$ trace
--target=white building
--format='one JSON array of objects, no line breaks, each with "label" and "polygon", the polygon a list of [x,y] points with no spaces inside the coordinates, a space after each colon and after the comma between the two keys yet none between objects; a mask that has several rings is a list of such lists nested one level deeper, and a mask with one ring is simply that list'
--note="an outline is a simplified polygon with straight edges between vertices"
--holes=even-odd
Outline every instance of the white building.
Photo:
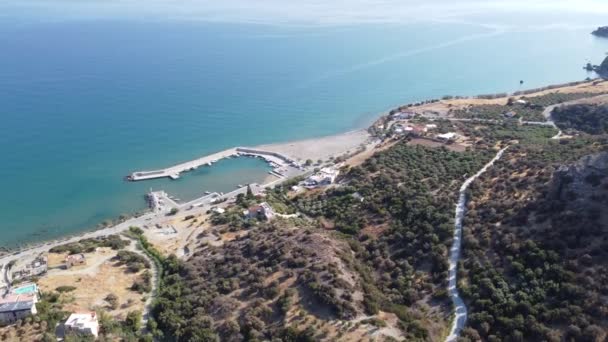
[{"label": "white building", "polygon": [[225,209],[218,207],[213,207],[212,206],[211,211],[218,214],[223,214],[225,211]]},{"label": "white building", "polygon": [[98,336],[99,325],[97,316],[95,312],[90,312],[86,313],[72,313],[64,324],[64,334],[67,335],[71,333],[92,335],[97,338]]},{"label": "white building", "polygon": [[438,134],[436,137],[441,140],[448,141],[455,140],[458,136],[457,134],[453,132],[449,132],[449,133],[442,134]]},{"label": "white building", "polygon": [[321,169],[317,172],[309,177],[304,181],[304,185],[310,187],[320,186],[327,185],[334,183],[336,178],[339,174],[339,170],[334,168],[326,167]]}]

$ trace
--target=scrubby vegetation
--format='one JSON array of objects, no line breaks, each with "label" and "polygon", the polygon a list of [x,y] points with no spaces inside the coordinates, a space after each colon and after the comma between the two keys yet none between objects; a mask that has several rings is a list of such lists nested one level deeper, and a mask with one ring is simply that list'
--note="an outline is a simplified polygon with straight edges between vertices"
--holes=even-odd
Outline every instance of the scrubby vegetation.
[{"label": "scrubby vegetation", "polygon": [[[294,335],[321,338],[318,332],[290,330],[286,319],[295,313],[303,311],[323,319],[351,320],[364,314],[372,317],[363,324],[381,327],[387,323],[374,317],[381,311],[396,314],[401,332],[409,340],[439,339],[447,325],[451,307],[445,291],[447,271],[447,250],[451,242],[453,211],[457,190],[464,175],[478,170],[492,153],[473,152],[457,153],[441,148],[433,149],[401,142],[391,149],[377,154],[361,166],[348,170],[344,177],[346,185],[327,192],[315,192],[289,199],[281,189],[270,192],[265,200],[284,212],[293,212],[296,208],[313,218],[313,222],[276,220],[269,222],[248,223],[243,218],[223,219],[218,217],[231,217],[230,210],[216,218],[217,231],[245,232],[217,247],[205,244],[185,264],[169,258],[155,311],[156,323],[168,336],[190,339],[250,340],[279,338]],[[244,195],[237,200],[236,213],[250,204]],[[326,224],[335,228],[335,232],[323,230]]]},{"label": "scrubby vegetation", "polygon": [[143,256],[135,252],[124,250],[120,250],[117,254],[115,258],[119,265],[126,265],[128,271],[136,273],[145,268],[150,268],[150,262]]},{"label": "scrubby vegetation", "polygon": [[469,107],[465,109],[455,110],[454,115],[460,118],[471,118],[491,120],[503,120],[507,118],[505,114],[511,112],[515,114],[514,119],[521,119],[525,121],[546,121],[543,112],[546,107],[557,104],[590,97],[601,93],[589,93],[585,92],[575,93],[568,93],[554,92],[539,96],[528,97],[524,96],[520,98],[526,103],[517,103],[514,98],[510,98],[505,106],[496,104],[488,105],[478,105]]},{"label": "scrubby vegetation", "polygon": [[67,253],[71,254],[88,253],[94,252],[96,248],[103,247],[108,247],[114,250],[120,250],[124,248],[129,245],[129,241],[121,238],[117,235],[110,235],[97,238],[85,239],[76,242],[58,246],[51,248],[50,251],[52,253]]},{"label": "scrubby vegetation", "polygon": [[572,129],[595,135],[608,133],[608,105],[596,105],[578,104],[555,108],[552,113],[552,117],[557,125],[564,130],[570,130]]},{"label": "scrubby vegetation", "polygon": [[[150,330],[168,340],[239,341],[279,340],[290,341],[339,340],[345,331],[354,331],[359,324],[378,330],[395,328],[407,342],[445,339],[453,308],[447,292],[447,255],[452,242],[454,209],[458,189],[466,177],[478,171],[502,146],[511,145],[502,160],[471,185],[464,225],[463,259],[459,267],[459,287],[470,312],[462,341],[602,341],[607,337],[608,255],[608,181],[603,172],[585,172],[579,161],[581,157],[608,150],[607,135],[584,135],[562,140],[551,139],[558,131],[552,127],[502,122],[456,122],[443,124],[470,138],[471,145],[458,154],[443,147],[431,148],[400,141],[373,155],[360,166],[342,169],[338,185],[289,195],[287,186],[269,191],[265,200],[281,213],[301,212],[302,218],[291,220],[276,219],[271,221],[243,218],[242,211],[261,200],[251,195],[241,195],[225,213],[212,215],[213,230],[206,232],[187,261],[156,256],[164,272]],[[539,119],[546,106],[590,95],[555,93],[526,99],[527,103],[475,108],[477,117],[494,118],[507,108],[517,106],[525,119]],[[328,330],[318,320],[349,328]],[[596,171],[607,156],[603,159],[592,159]],[[593,126],[603,127],[603,116]],[[392,314],[393,322],[381,318]]]},{"label": "scrubby vegetation", "polygon": [[[573,163],[583,156],[606,149],[608,140],[604,137],[546,142],[540,145],[530,143],[513,146],[502,160],[471,186],[469,210],[465,218],[464,260],[460,268],[461,281],[459,286],[469,309],[468,328],[463,331],[463,340],[512,341],[600,341],[605,337],[608,306],[602,299],[608,292],[606,273],[608,226],[600,212],[606,212],[606,192],[579,191],[567,184],[580,184],[574,178],[556,171],[563,165]],[[581,181],[597,184],[599,190],[602,177],[598,175]],[[571,204],[582,200],[586,201],[584,206],[576,207]]]},{"label": "scrubby vegetation", "polygon": [[[250,230],[245,237],[228,242],[223,247],[208,247],[195,253],[192,259],[185,263],[177,263],[170,267],[160,292],[160,298],[155,309],[158,326],[172,336],[187,340],[212,340],[222,335],[222,340],[259,339],[278,337],[286,333],[281,327],[286,314],[295,305],[306,305],[311,309],[336,318],[351,319],[362,309],[352,295],[358,290],[336,254],[349,246],[333,243],[322,234],[316,233],[311,229],[294,229],[278,221],[260,225]],[[286,291],[286,286],[298,291]]]}]

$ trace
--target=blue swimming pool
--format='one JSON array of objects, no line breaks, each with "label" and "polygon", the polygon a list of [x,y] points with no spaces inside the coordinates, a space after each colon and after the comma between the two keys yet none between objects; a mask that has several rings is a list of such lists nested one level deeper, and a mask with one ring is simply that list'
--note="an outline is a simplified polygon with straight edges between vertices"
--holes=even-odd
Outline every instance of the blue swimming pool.
[{"label": "blue swimming pool", "polygon": [[37,292],[37,288],[36,284],[30,284],[15,288],[11,291],[15,294],[28,294]]}]

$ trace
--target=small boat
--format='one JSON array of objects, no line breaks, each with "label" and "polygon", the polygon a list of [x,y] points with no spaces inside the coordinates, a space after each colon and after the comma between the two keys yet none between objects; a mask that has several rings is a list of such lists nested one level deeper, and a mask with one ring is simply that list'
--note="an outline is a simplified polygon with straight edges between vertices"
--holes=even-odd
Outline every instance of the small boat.
[{"label": "small boat", "polygon": [[237,187],[238,188],[244,187],[243,186],[242,184],[238,184]]},{"label": "small boat", "polygon": [[208,191],[203,192],[207,195],[212,194],[210,193],[212,192]]}]

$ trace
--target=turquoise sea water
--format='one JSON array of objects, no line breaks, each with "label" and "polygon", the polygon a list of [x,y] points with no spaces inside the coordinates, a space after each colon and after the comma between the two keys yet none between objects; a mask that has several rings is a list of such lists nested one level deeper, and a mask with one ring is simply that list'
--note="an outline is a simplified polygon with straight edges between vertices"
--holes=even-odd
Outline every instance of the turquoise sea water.
[{"label": "turquoise sea water", "polygon": [[80,19],[18,22],[14,16],[0,17],[0,188],[3,194],[0,207],[0,245],[9,246],[51,238],[91,228],[104,220],[145,208],[143,196],[150,188],[163,189],[185,200],[208,191],[228,191],[237,184],[263,180],[269,169],[256,159],[232,159],[192,172],[177,181],[161,180],[125,184],[121,178],[133,170],[159,168],[233,146],[259,144],[328,135],[366,126],[380,113],[396,105],[449,94],[467,95],[518,90],[521,78],[526,88],[583,79],[588,76],[582,69],[587,60],[599,61],[608,49],[608,41],[591,37],[582,17],[575,25],[521,31],[463,23],[378,23],[319,26],[296,26],[201,22],[173,20]]}]

